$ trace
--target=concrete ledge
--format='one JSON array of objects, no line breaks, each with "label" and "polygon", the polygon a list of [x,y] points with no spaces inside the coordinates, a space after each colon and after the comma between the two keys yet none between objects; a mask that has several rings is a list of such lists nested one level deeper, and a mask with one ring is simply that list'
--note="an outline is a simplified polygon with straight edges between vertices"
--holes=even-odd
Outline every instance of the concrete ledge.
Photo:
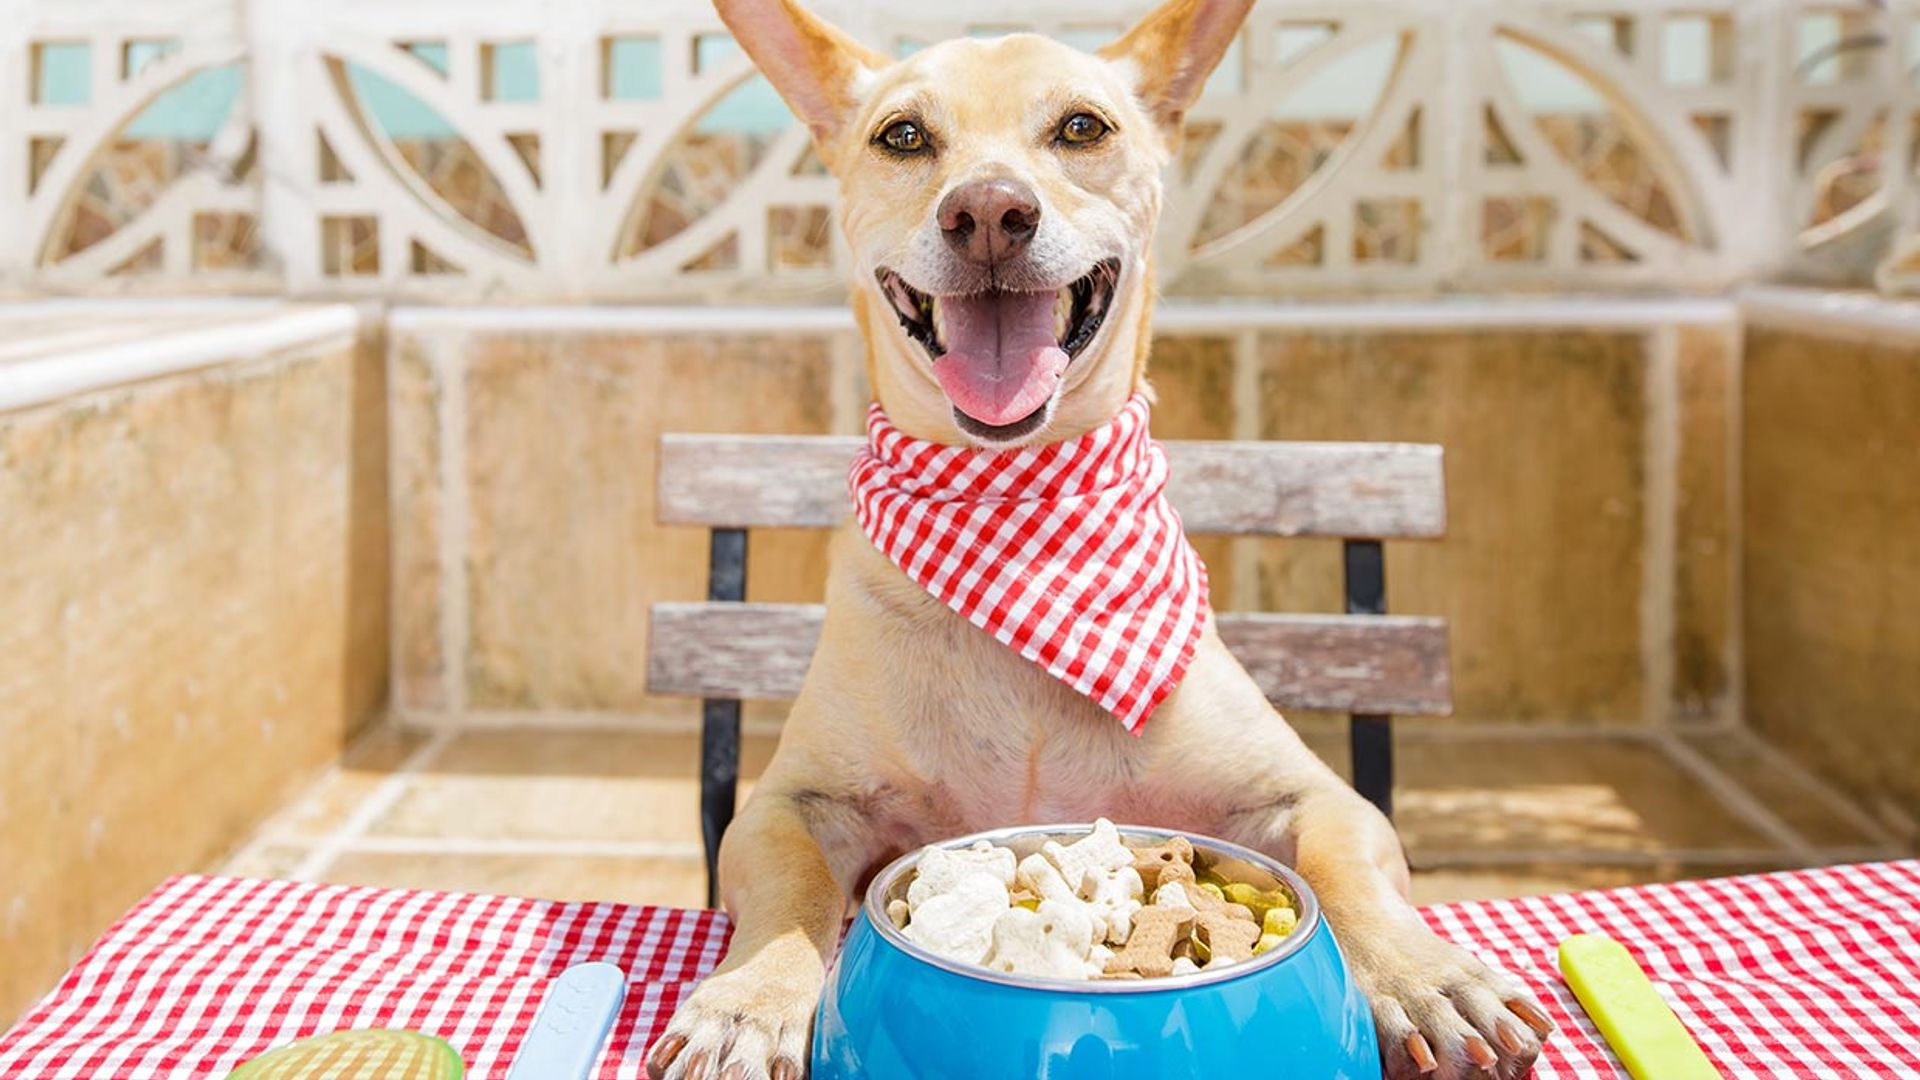
[{"label": "concrete ledge", "polygon": [[[220,365],[304,345],[324,344],[352,337],[359,329],[361,316],[351,305],[297,306],[240,302],[233,304],[72,303],[50,302],[0,307],[0,331],[8,321],[58,322],[60,327],[8,341],[0,358],[0,412],[22,409],[79,394]],[[125,319],[133,322],[125,335],[100,326],[101,321]],[[142,326],[144,319],[161,316],[158,326]]]},{"label": "concrete ledge", "polygon": [[1773,286],[1755,286],[1742,290],[1739,296],[1740,311],[1749,325],[1885,341],[1890,336],[1903,339],[1920,339],[1920,301],[1891,299],[1864,292]]}]

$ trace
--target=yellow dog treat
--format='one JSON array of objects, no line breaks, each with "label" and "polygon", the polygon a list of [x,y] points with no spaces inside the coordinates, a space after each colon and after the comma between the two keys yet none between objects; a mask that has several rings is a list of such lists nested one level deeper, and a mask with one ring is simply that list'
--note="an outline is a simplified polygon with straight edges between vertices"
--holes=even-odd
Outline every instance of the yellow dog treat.
[{"label": "yellow dog treat", "polygon": [[1298,924],[1298,914],[1293,908],[1276,906],[1268,909],[1264,915],[1262,929],[1264,935],[1271,935],[1283,938],[1291,934]]},{"label": "yellow dog treat", "polygon": [[1602,935],[1581,934],[1561,942],[1558,956],[1564,977],[1609,1044],[1635,1080],[1721,1080],[1721,1076],[1624,946]]}]

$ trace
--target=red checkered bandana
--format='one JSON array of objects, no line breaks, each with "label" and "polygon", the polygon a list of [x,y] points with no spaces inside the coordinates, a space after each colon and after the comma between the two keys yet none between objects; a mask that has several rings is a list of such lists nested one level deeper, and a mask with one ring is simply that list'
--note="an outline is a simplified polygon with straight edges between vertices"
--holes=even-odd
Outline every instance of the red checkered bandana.
[{"label": "red checkered bandana", "polygon": [[1137,394],[1111,423],[1077,438],[1048,446],[1000,451],[946,446],[913,438],[892,425],[876,402],[869,410],[867,445],[849,474],[857,519],[870,540],[913,580],[976,626],[1112,713],[1134,734],[1184,676],[1206,622],[1207,575],[1163,492],[1168,469],[1164,452],[1148,433],[1149,402]]}]

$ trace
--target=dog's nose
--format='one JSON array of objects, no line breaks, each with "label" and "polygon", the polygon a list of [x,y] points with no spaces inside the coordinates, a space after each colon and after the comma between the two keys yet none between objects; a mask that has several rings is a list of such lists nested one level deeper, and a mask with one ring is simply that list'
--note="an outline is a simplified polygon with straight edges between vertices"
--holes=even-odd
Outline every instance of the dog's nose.
[{"label": "dog's nose", "polygon": [[950,191],[939,204],[937,218],[948,242],[959,255],[978,265],[989,265],[1003,261],[1021,252],[1035,233],[1041,214],[1037,198],[1026,184],[1011,179],[972,180]]}]

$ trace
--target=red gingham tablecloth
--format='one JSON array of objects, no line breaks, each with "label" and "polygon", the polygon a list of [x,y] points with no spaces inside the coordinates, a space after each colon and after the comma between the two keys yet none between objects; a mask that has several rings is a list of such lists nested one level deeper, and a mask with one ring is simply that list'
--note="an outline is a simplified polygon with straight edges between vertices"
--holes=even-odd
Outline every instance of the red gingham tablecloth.
[{"label": "red gingham tablecloth", "polygon": [[[166,883],[114,926],[71,973],[0,1042],[0,1078],[217,1078],[251,1056],[298,1038],[349,1027],[402,1027],[440,1035],[461,1051],[475,1080],[502,1078],[554,977],[572,963],[602,959],[624,967],[633,986],[598,1073],[603,1080],[644,1077],[643,1053],[696,979],[718,962],[727,932],[726,920],[713,913],[601,903],[573,903],[324,885],[184,877]],[[1559,939],[1582,930],[1606,932],[1629,946],[1727,1077],[1920,1077],[1920,862],[1906,861],[1568,895],[1439,906],[1425,911],[1436,930],[1529,980],[1561,1027],[1533,1075],[1543,1079],[1623,1076],[1558,976],[1554,955]]]}]

